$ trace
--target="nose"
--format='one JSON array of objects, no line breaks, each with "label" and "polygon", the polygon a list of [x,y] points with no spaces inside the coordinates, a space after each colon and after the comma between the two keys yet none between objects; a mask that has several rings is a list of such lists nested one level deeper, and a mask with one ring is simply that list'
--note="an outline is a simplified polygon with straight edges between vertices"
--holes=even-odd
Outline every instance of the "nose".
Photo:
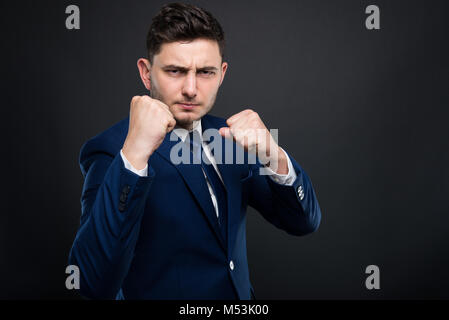
[{"label": "nose", "polygon": [[189,98],[195,98],[196,94],[197,94],[196,79],[196,74],[193,72],[189,72],[185,78],[182,91],[182,94],[188,97]]}]

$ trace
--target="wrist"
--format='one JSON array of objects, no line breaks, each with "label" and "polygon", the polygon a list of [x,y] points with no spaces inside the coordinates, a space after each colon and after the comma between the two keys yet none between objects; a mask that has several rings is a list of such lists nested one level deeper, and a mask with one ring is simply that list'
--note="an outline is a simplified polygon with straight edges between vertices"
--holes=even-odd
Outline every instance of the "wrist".
[{"label": "wrist", "polygon": [[265,165],[268,167],[278,174],[288,174],[288,162],[287,157],[283,150],[278,146],[277,145],[276,152],[271,154],[270,155],[270,159],[268,163]]},{"label": "wrist", "polygon": [[125,142],[122,148],[122,151],[124,155],[128,161],[132,166],[138,170],[141,170],[145,168],[152,153],[150,152],[144,152],[143,153],[142,148],[138,148],[136,147],[132,144],[126,141]]}]

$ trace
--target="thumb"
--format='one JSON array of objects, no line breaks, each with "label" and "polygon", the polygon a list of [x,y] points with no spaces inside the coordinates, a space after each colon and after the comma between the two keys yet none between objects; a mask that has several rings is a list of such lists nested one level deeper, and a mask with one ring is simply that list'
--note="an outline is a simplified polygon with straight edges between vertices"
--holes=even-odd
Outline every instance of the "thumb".
[{"label": "thumb", "polygon": [[231,131],[229,127],[223,127],[219,129],[219,132],[221,136],[228,139],[232,139],[233,137],[231,133]]}]

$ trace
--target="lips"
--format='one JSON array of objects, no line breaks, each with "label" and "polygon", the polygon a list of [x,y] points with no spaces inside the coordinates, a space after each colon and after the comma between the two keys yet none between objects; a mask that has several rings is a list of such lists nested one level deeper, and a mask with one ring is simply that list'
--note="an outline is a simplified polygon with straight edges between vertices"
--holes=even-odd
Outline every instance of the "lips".
[{"label": "lips", "polygon": [[178,105],[179,105],[184,109],[185,109],[189,110],[194,108],[200,105],[196,104],[186,103],[178,103]]}]

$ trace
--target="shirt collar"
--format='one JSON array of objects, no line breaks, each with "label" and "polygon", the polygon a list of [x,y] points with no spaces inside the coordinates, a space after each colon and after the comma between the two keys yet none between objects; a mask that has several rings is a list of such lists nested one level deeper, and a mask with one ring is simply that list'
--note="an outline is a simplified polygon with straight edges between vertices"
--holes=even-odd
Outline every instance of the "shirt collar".
[{"label": "shirt collar", "polygon": [[193,131],[197,131],[198,134],[201,140],[202,140],[202,130],[201,119],[199,120],[193,121],[193,125],[192,127],[193,129],[189,131],[183,128],[176,126],[175,127],[173,130],[176,135],[184,142],[188,134]]}]

